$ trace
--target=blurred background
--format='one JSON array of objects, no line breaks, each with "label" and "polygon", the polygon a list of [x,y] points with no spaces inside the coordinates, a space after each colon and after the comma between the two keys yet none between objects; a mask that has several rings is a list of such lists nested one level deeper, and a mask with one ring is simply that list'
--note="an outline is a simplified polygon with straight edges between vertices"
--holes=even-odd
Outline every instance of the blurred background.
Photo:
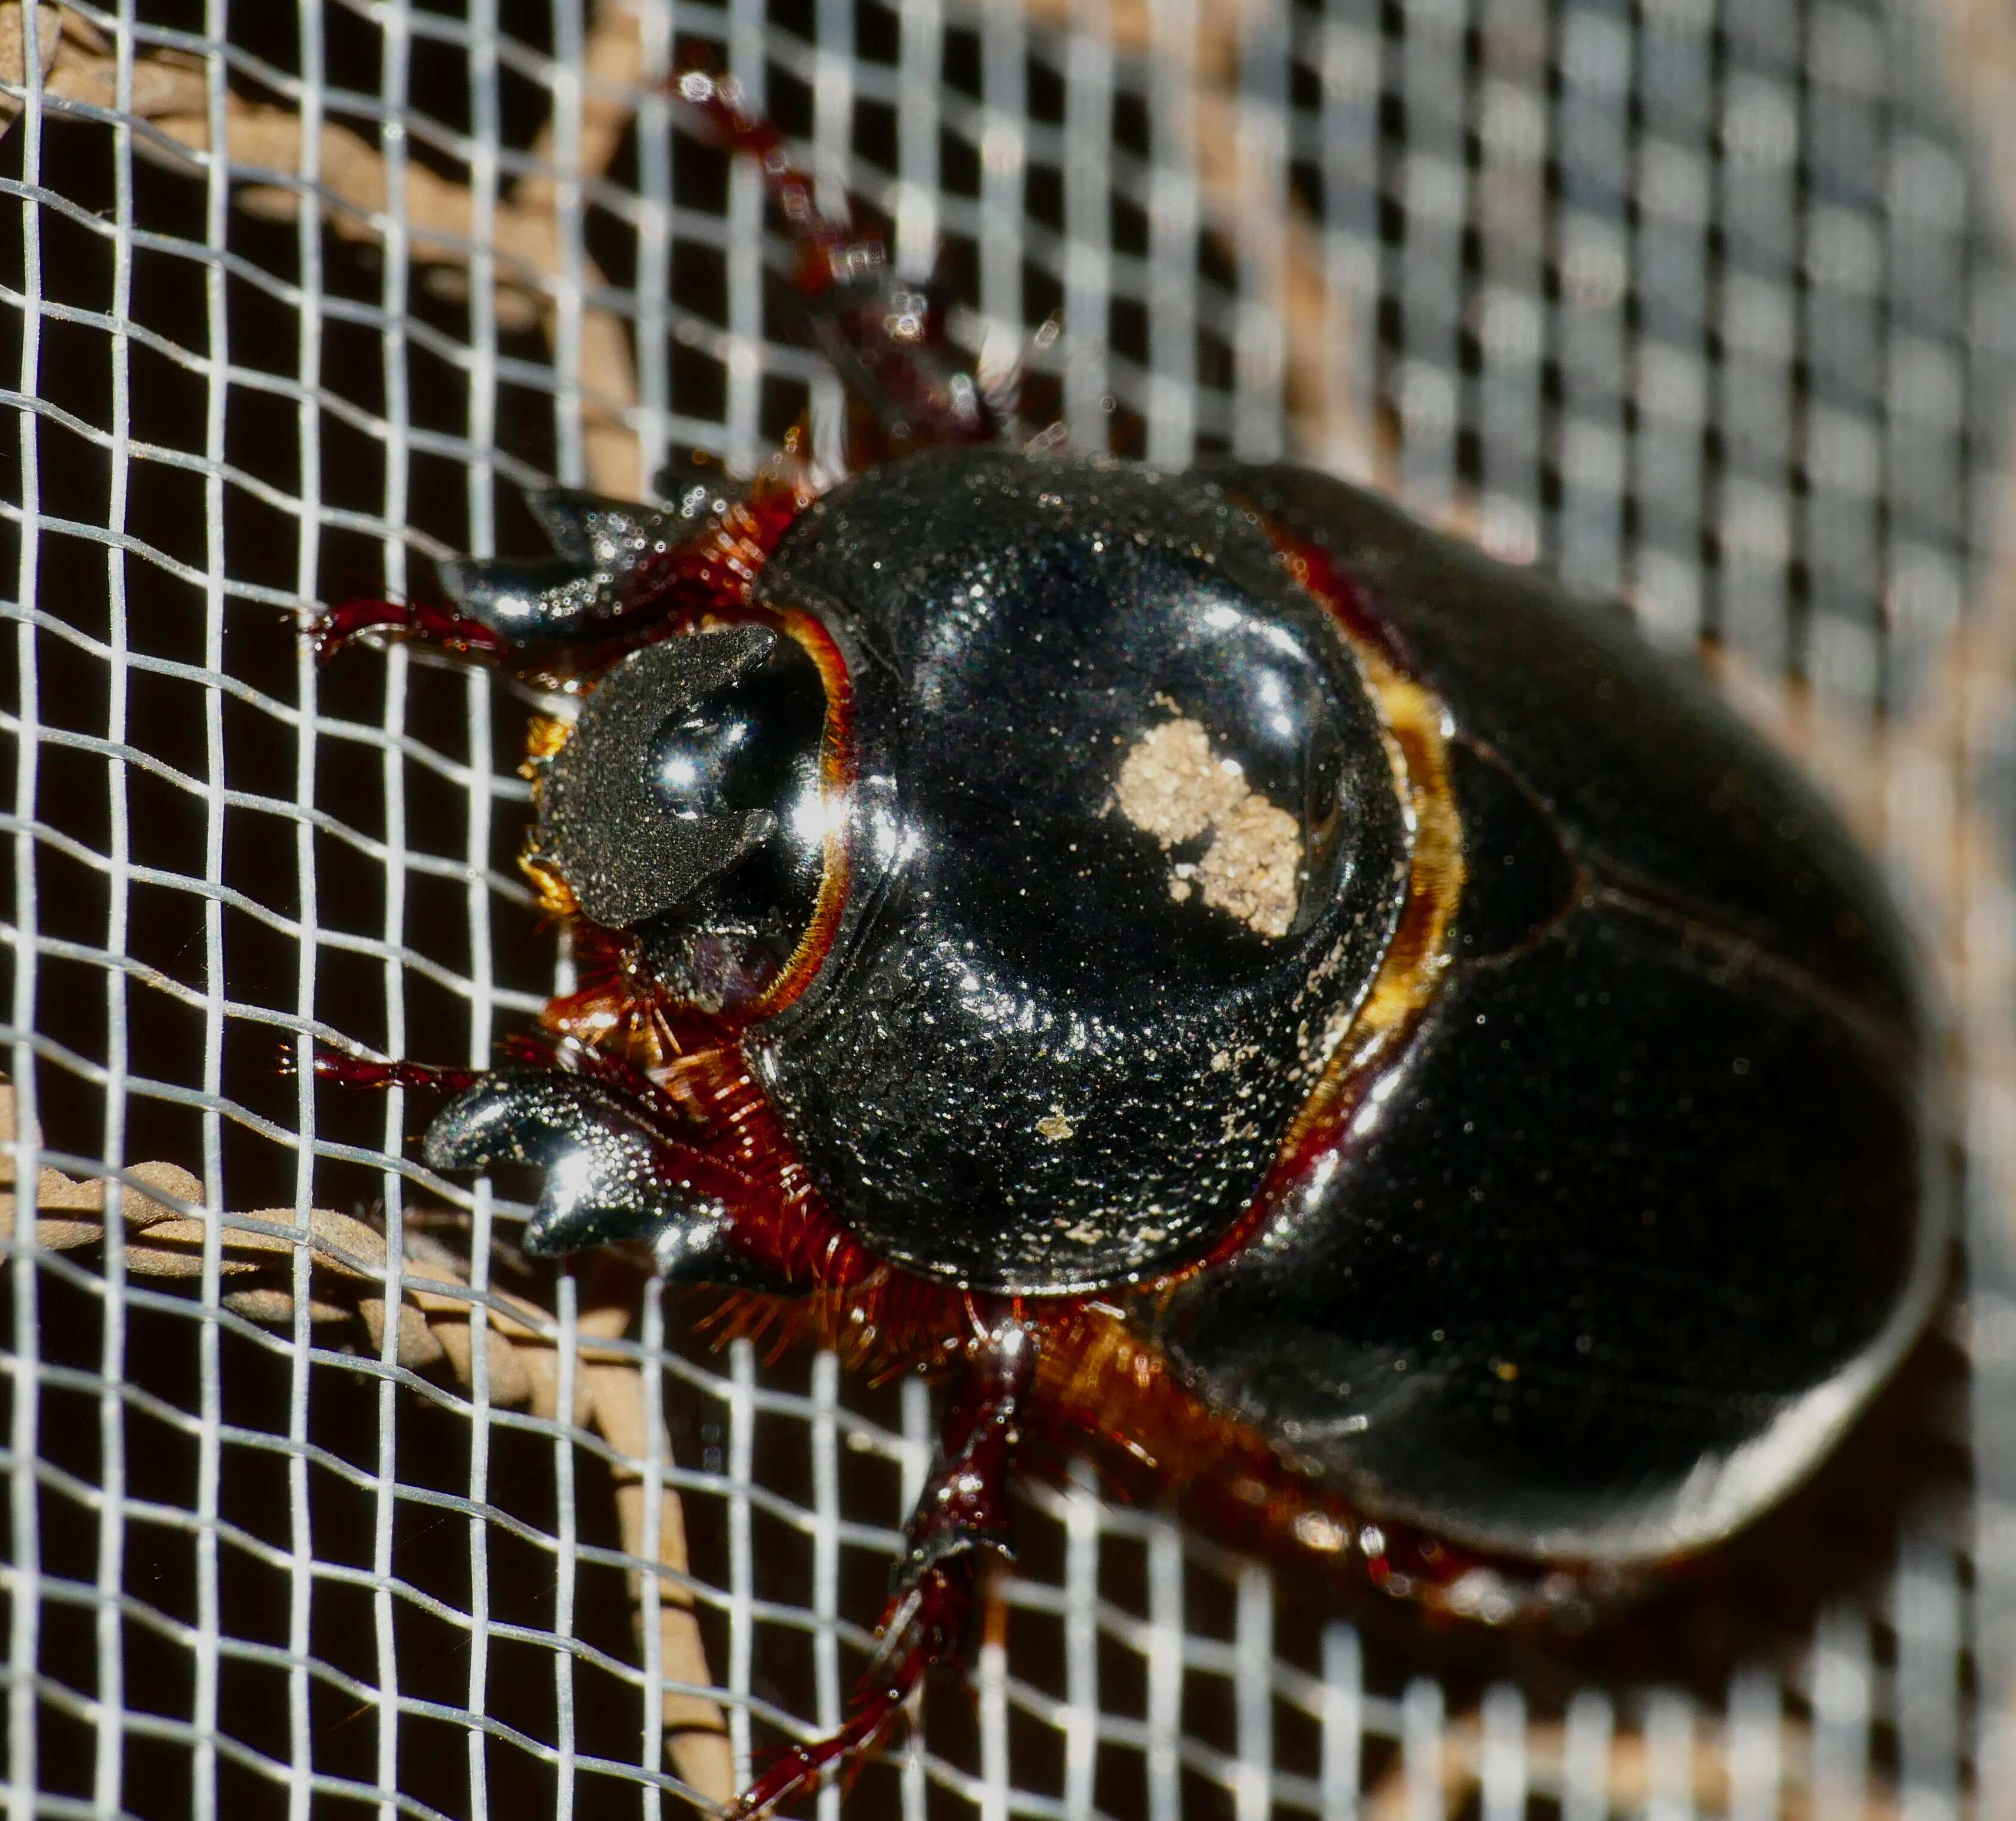
[{"label": "blurred background", "polygon": [[697,452],[747,473],[804,413],[830,439],[838,389],[792,332],[783,247],[753,171],[677,133],[657,87],[682,41],[709,45],[830,188],[880,211],[900,265],[951,286],[957,337],[997,369],[1026,355],[1024,429],[1158,462],[1284,453],[1377,486],[1493,552],[1629,602],[1655,641],[1702,656],[1746,710],[1808,763],[1895,875],[1942,972],[1966,1223],[1949,1311],[1842,1456],[1784,1510],[1625,1621],[1578,1638],[1435,1630],[1291,1566],[1270,1571],[1083,1485],[1028,1494],[1019,1570],[997,1586],[970,1691],[944,1678],[911,1733],[810,1812],[944,1817],[1957,1816],[2016,1815],[2016,570],[2002,553],[2016,376],[2016,14],[1993,0],[260,0],[0,5],[0,474],[5,941],[13,1183],[1,1291],[10,1812],[32,1816],[678,1816],[744,1779],[750,1753],[838,1720],[931,1434],[923,1387],[849,1383],[830,1359],[714,1350],[657,1287],[607,1259],[534,1267],[512,1245],[524,1209],[432,1177],[409,1154],[425,1103],[333,1094],[277,1066],[319,1038],[477,1063],[569,973],[517,871],[528,694],[396,648],[316,668],[292,632],[301,603],[430,588],[434,558],[541,548],[522,489],[554,477],[632,498]]}]

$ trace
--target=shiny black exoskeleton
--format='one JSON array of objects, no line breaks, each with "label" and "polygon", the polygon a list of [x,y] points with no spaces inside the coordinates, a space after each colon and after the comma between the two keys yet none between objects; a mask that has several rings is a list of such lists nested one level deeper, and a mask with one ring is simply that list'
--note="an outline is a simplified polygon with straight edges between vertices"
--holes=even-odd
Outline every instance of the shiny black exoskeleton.
[{"label": "shiny black exoskeleton", "polygon": [[[938,1459],[911,1518],[879,1648],[846,1726],[759,1776],[734,1812],[750,1821],[873,1737],[969,1628],[978,1556],[1006,1547],[1006,1490],[1020,1449],[1114,1448],[1167,1484],[1273,1515],[1306,1547],[1362,1553],[1372,1584],[1487,1621],[1561,1609],[1576,1587],[1714,1543],[1807,1472],[1870,1396],[1927,1317],[1946,1241],[1929,1035],[1910,947],[1881,878],[1812,790],[1687,671],[1651,653],[1619,611],[1582,605],[1334,480],[1285,466],[1233,465],[1182,474],[1007,448],[996,406],[953,358],[937,306],[817,214],[809,183],[723,85],[692,71],[679,88],[725,142],[757,156],[801,248],[800,286],[879,430],[869,462],[840,486],[639,509],[556,490],[537,500],[558,560],[448,565],[454,610],[358,603],[333,634],[389,625],[586,692],[574,728],[541,761],[535,876],[615,963],[591,1006],[549,1013],[555,1067],[465,1076],[425,1139],[437,1169],[530,1162],[545,1171],[528,1250],[644,1240],[667,1278],[797,1299],[855,1359],[951,1377]],[[348,1069],[351,1079],[426,1078],[401,1064]],[[1389,1526],[1425,1538],[1398,1569]]]},{"label": "shiny black exoskeleton", "polygon": [[1452,966],[1402,1054],[1350,1121],[1333,1171],[1287,1199],[1244,1250],[1157,1309],[1155,1329],[1181,1366],[1321,1471],[1441,1531],[1542,1556],[1630,1560],[1687,1549],[1727,1534],[1802,1475],[1858,1409],[1923,1323],[1943,1268],[1946,1219],[1925,1017],[1909,941],[1881,880],[1816,794],[1688,672],[1647,650],[1622,613],[1574,603],[1537,576],[1496,564],[1340,482],[1288,468],[1227,472],[1241,498],[1345,565],[1399,660],[1447,713],[1467,871]]},{"label": "shiny black exoskeleton", "polygon": [[[813,506],[767,568],[758,597],[811,611],[833,632],[854,681],[857,780],[848,812],[853,878],[831,955],[802,996],[746,1045],[799,1153],[833,1210],[882,1257],[989,1290],[1053,1294],[1134,1283],[1199,1254],[1252,1200],[1286,1130],[1374,973],[1406,892],[1404,812],[1366,687],[1323,607],[1294,581],[1255,520],[1218,490],[1194,479],[977,452],[886,466]],[[1271,873],[1233,905],[1211,850],[1244,833]]]},{"label": "shiny black exoskeleton", "polygon": [[[626,659],[598,689],[544,786],[544,851],[596,920],[636,927],[671,990],[693,997],[698,953],[739,942],[782,964],[811,920],[822,843],[844,856],[849,880],[828,953],[787,1009],[747,1028],[743,1047],[826,1206],[880,1258],[985,1292],[1113,1294],[1196,1389],[1361,1502],[1471,1543],[1553,1558],[1625,1560],[1683,1550],[1726,1533],[1800,1474],[1862,1402],[1923,1317],[1939,1258],[1920,1004],[1906,943],[1880,881],[1810,789],[1613,610],[1584,608],[1337,482],[1291,469],[1226,468],[1200,477],[986,450],[932,454],[875,470],[812,505],[770,558],[754,600],[815,617],[842,654],[851,691],[851,782],[821,790],[817,671],[787,637],[756,625],[668,640]],[[1366,667],[1376,660],[1433,702],[1463,861],[1443,954],[1417,959],[1418,1020],[1352,1087],[1342,1131],[1293,1171],[1283,1150],[1320,1081],[1341,1071],[1409,898],[1418,811]],[[1327,556],[1358,591],[1357,635],[1282,560],[1283,542]],[[441,1164],[475,1161],[452,1108],[431,1144]],[[624,1230],[578,1213],[553,1245]],[[1258,1210],[1245,1243],[1185,1275]]]}]

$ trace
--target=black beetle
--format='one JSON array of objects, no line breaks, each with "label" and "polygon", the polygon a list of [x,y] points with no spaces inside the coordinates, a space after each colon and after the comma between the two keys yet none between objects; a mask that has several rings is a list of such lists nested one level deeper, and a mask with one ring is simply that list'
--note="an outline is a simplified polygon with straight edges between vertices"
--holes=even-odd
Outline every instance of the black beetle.
[{"label": "black beetle", "polygon": [[1690,675],[1651,653],[1618,611],[1587,607],[1319,473],[1235,462],[1186,475],[1003,448],[999,408],[949,351],[937,301],[892,281],[877,250],[821,224],[775,135],[702,75],[682,91],[728,144],[758,154],[805,252],[799,284],[859,399],[862,472],[817,497],[789,457],[740,499],[702,481],[664,509],[542,495],[556,560],[448,566],[453,609],[354,603],[320,622],[326,650],[371,625],[431,638],[586,693],[576,724],[542,736],[534,876],[576,926],[585,985],[547,1015],[548,1064],[476,1077],[329,1056],[324,1072],[351,1081],[428,1079],[455,1091],[424,1141],[434,1167],[544,1166],[529,1250],[648,1240],[668,1276],[738,1290],[743,1326],[790,1317],[869,1366],[928,1367],[951,1380],[940,1449],[854,1716],[835,1738],[789,1752],[742,1800],[754,1816],[877,1735],[928,1666],[962,1647],[980,1558],[1005,1547],[1010,1470],[1089,1449],[1245,1535],[1352,1560],[1386,1591],[1490,1621],[1574,1603],[1591,1584],[1714,1544],[1805,1474],[1869,1398],[1927,1317],[1944,1255],[1926,1016],[1906,937],[1880,879],[1813,791]]}]

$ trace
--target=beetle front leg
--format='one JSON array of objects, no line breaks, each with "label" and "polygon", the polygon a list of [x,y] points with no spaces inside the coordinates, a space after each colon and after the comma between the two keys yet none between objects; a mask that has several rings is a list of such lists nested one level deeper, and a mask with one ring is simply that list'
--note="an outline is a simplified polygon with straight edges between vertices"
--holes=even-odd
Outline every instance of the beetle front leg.
[{"label": "beetle front leg", "polygon": [[439,562],[435,572],[448,604],[368,599],[346,602],[304,617],[302,628],[325,660],[367,632],[422,644],[496,665],[533,682],[552,687],[595,674],[630,651],[703,614],[740,608],[758,571],[805,502],[790,461],[744,489],[696,475],[679,498],[663,506],[634,505],[559,486],[533,491],[527,499],[555,552],[545,558],[460,558]]},{"label": "beetle front leg", "polygon": [[[383,1091],[396,1087],[453,1093],[459,1092],[481,1078],[484,1071],[451,1065],[437,1065],[402,1060],[378,1060],[347,1049],[318,1044],[311,1064],[315,1078],[347,1088]],[[290,1046],[279,1058],[282,1073],[293,1073],[293,1054]]]},{"label": "beetle front leg", "polygon": [[927,1669],[964,1657],[985,1556],[1013,1559],[1006,1504],[1017,1441],[1036,1364],[1036,1337],[1000,1302],[991,1302],[994,1325],[974,1337],[944,1415],[931,1474],[905,1526],[905,1552],[894,1569],[877,1652],[856,1687],[850,1718],[826,1739],[788,1747],[761,1774],[729,1812],[729,1821],[756,1821],[815,1781],[824,1769],[870,1747],[919,1687]]},{"label": "beetle front leg", "polygon": [[574,489],[553,487],[533,491],[528,500],[556,554],[533,560],[460,558],[438,563],[436,575],[451,604],[365,599],[341,603],[304,622],[319,657],[327,660],[364,633],[376,633],[511,667],[514,654],[599,640],[621,625],[633,623],[653,604],[649,571],[695,529],[676,510],[631,506]]},{"label": "beetle front leg", "polygon": [[477,1171],[502,1163],[530,1164],[544,1171],[543,1187],[522,1243],[532,1255],[556,1255],[605,1243],[634,1240],[651,1245],[661,1275],[672,1281],[786,1293],[795,1288],[781,1262],[739,1246],[733,1212],[744,1204],[753,1186],[729,1165],[691,1142],[643,1096],[611,1081],[559,1069],[507,1069],[482,1074],[441,1108],[428,1125],[422,1153],[429,1166],[443,1171]]},{"label": "beetle front leg", "polygon": [[326,661],[364,634],[374,632],[480,659],[491,659],[506,650],[506,641],[492,628],[476,618],[447,606],[423,601],[395,601],[380,597],[350,599],[301,616],[301,630],[311,639],[318,659]]},{"label": "beetle front leg", "polygon": [[542,1189],[520,1243],[530,1256],[556,1256],[608,1243],[649,1245],[660,1276],[669,1283],[795,1296],[813,1287],[808,1260],[832,1250],[817,1243],[805,1247],[803,1219],[791,1218],[772,1182],[743,1168],[646,1076],[620,1060],[568,1045],[577,1067],[520,1067],[489,1071],[370,1059],[344,1049],[319,1048],[313,1067],[317,1077],[348,1088],[427,1089],[452,1096],[430,1121],[420,1147],[424,1161],[443,1172],[484,1171],[499,1164],[527,1164],[543,1172]]}]

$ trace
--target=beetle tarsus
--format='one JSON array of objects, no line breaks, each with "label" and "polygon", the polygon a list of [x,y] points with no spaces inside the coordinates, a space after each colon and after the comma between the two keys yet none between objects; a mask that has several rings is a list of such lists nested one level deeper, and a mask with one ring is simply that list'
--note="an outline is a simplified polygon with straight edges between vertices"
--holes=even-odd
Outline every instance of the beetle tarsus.
[{"label": "beetle tarsus", "polygon": [[[461,1092],[481,1078],[482,1071],[466,1067],[424,1063],[401,1060],[378,1060],[319,1042],[315,1047],[311,1070],[316,1078],[347,1088],[380,1091],[401,1088],[454,1093]],[[290,1045],[281,1053],[282,1072],[293,1073],[294,1067],[293,1049]]]},{"label": "beetle tarsus", "polygon": [[496,632],[476,618],[426,601],[400,602],[380,598],[364,598],[343,602],[327,609],[303,614],[300,630],[311,640],[318,660],[327,661],[365,634],[373,632],[465,655],[491,657],[506,649],[506,642]]},{"label": "beetle tarsus", "polygon": [[463,614],[484,625],[505,647],[572,646],[609,639],[665,617],[679,592],[664,585],[668,571],[712,508],[725,509],[726,502],[691,498],[683,509],[636,506],[578,489],[554,487],[534,490],[527,498],[556,553],[544,559],[461,557],[437,564],[439,581]]},{"label": "beetle tarsus", "polygon": [[707,614],[740,610],[771,551],[808,500],[796,458],[787,456],[751,486],[741,489],[696,474],[677,498],[664,506],[635,506],[573,488],[535,490],[528,499],[556,553],[540,559],[460,557],[439,563],[436,575],[450,604],[365,599],[304,616],[301,626],[326,660],[364,635],[376,633],[493,663],[540,686],[564,686],[599,675],[629,653]]},{"label": "beetle tarsus", "polygon": [[882,1647],[856,1691],[851,1714],[844,1726],[823,1739],[785,1748],[726,1812],[726,1821],[758,1821],[815,1783],[823,1771],[872,1747],[910,1699],[931,1667],[960,1657],[970,1627],[978,1571],[978,1558],[970,1551],[952,1557],[930,1571],[921,1585],[891,1606]]},{"label": "beetle tarsus", "polygon": [[932,1470],[905,1527],[906,1550],[895,1567],[877,1650],[856,1689],[851,1715],[841,1729],[823,1739],[788,1747],[762,1772],[729,1812],[729,1821],[755,1821],[816,1781],[823,1770],[870,1747],[910,1699],[931,1667],[963,1657],[970,1632],[981,1564],[987,1555],[1012,1560],[1006,1503],[1021,1421],[1035,1377],[1035,1336],[996,1301],[990,1311],[999,1318],[970,1344],[964,1371],[945,1413]]}]

